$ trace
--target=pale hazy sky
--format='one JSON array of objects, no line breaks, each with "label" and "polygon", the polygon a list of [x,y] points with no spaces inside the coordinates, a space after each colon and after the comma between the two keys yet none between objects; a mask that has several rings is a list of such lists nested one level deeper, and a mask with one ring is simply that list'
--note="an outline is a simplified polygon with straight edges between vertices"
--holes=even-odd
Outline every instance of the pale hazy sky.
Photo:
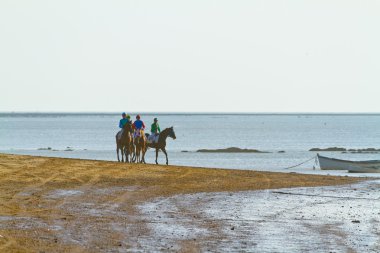
[{"label": "pale hazy sky", "polygon": [[357,1],[347,0],[273,0],[221,1],[195,0],[187,1],[65,0],[60,1],[0,0],[0,111],[100,111],[231,112],[380,112],[380,1],[374,0]]}]

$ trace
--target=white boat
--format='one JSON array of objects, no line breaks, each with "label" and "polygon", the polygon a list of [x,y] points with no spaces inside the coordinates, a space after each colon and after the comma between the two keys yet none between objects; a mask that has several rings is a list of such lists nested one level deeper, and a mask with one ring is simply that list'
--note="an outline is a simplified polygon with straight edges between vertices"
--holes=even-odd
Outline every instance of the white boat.
[{"label": "white boat", "polygon": [[321,170],[348,170],[349,172],[360,173],[380,173],[380,160],[359,161],[355,161],[343,160],[332,158],[321,156],[317,153],[317,159]]}]

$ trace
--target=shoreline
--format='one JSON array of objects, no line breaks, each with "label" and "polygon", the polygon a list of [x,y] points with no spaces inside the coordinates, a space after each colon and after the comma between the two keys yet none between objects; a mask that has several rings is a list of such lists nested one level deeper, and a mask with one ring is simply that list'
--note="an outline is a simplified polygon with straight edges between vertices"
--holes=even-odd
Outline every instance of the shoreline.
[{"label": "shoreline", "polygon": [[[0,154],[0,250],[13,251],[56,251],[57,247],[61,251],[110,251],[123,247],[127,249],[144,249],[144,245],[134,244],[138,238],[149,235],[151,231],[151,220],[144,218],[139,207],[156,199],[187,195],[208,193],[212,195],[222,193],[232,194],[241,192],[285,188],[311,187],[353,184],[370,179],[341,176],[332,176],[240,170],[197,168],[185,166],[177,166],[130,164],[107,161],[20,155]],[[177,250],[183,250],[190,241],[179,238],[178,242],[181,247]],[[220,226],[219,221],[210,221],[211,226]],[[206,236],[198,239],[198,243],[208,240]],[[83,228],[88,228],[89,234],[83,235]],[[193,215],[194,223],[198,214]]]},{"label": "shoreline", "polygon": [[[251,170],[267,172],[294,173],[322,175],[348,176],[353,177],[371,177],[373,178],[380,177],[380,173],[352,173],[342,170],[320,170],[316,165],[314,160],[293,168],[288,167],[303,162],[310,159],[312,155],[316,155],[317,153],[311,155],[309,151],[301,152],[297,151],[284,153],[277,152],[273,155],[266,153],[212,153],[184,152],[168,150],[170,166],[201,168],[211,168],[235,170]],[[0,154],[4,154],[25,155],[35,157],[41,157],[64,158],[94,161],[103,161],[116,162],[116,155],[114,150],[79,150],[69,151],[34,150],[21,149],[23,150],[0,150]],[[373,160],[377,158],[373,155],[355,154],[354,158],[345,156],[345,154],[335,156],[331,153],[328,153],[327,157],[333,157],[345,160]],[[147,165],[154,165],[155,155],[154,150],[149,150],[146,154]],[[165,164],[165,156],[160,154],[157,161],[161,164]]]}]

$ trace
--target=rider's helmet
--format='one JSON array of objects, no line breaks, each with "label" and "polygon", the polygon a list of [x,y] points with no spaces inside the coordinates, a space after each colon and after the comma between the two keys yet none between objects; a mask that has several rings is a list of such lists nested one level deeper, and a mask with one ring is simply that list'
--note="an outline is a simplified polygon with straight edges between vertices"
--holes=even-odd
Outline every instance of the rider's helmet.
[{"label": "rider's helmet", "polygon": [[129,114],[125,116],[127,117],[126,118],[129,120],[131,119],[129,118],[131,118]]},{"label": "rider's helmet", "polygon": [[122,116],[126,116],[126,113],[124,112],[123,111]]},{"label": "rider's helmet", "polygon": [[137,115],[136,118],[138,121],[140,119],[140,115]]},{"label": "rider's helmet", "polygon": [[154,122],[157,122],[159,120],[156,118],[154,118]]}]

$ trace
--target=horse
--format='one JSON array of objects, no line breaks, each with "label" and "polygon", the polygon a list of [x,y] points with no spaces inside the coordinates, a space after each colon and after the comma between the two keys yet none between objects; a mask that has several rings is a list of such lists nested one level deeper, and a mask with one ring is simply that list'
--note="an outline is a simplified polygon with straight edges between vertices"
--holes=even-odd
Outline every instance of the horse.
[{"label": "horse", "polygon": [[146,163],[145,160],[145,154],[147,149],[146,146],[146,138],[144,134],[143,130],[140,129],[135,131],[139,131],[137,135],[136,134],[134,139],[135,151],[135,159],[137,163]]},{"label": "horse", "polygon": [[[173,127],[171,127],[163,130],[159,135],[158,142],[156,143],[149,143],[147,144],[147,148],[155,148],[156,152],[156,159],[155,161],[157,165],[158,163],[157,159],[158,157],[158,153],[160,149],[162,150],[166,157],[166,165],[168,165],[168,157],[165,147],[166,149],[166,140],[168,136],[172,138],[174,141],[176,138],[176,136]],[[146,134],[146,136],[149,136],[149,134]]]},{"label": "horse", "polygon": [[124,162],[124,154],[126,162],[129,162],[128,156],[130,155],[132,139],[132,134],[133,132],[131,123],[128,123],[124,125],[123,130],[121,134],[120,138],[118,138],[120,131],[116,134],[116,146],[117,158],[120,163],[119,154],[119,149],[121,152],[122,159],[121,162]]}]

